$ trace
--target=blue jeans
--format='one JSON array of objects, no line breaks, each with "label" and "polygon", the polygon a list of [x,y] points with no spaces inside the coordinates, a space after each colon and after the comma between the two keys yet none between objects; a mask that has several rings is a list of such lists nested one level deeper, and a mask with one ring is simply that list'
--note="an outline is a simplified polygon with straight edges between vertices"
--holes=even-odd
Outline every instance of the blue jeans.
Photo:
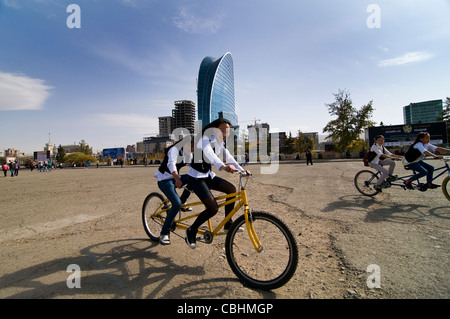
[{"label": "blue jeans", "polygon": [[[185,189],[182,195],[181,198],[176,191],[175,182],[174,178],[166,180],[158,181],[158,186],[160,189],[170,201],[172,205],[171,209],[167,213],[165,221],[161,231],[161,235],[167,235],[170,233],[170,229],[173,221],[181,207],[182,203],[182,197],[185,202],[190,193]],[[187,184],[188,179],[187,175],[181,175],[180,178],[183,185]]]},{"label": "blue jeans", "polygon": [[418,161],[420,162],[415,162],[407,165],[409,168],[417,172],[417,174],[416,174],[409,179],[411,182],[420,178],[424,176],[427,176],[427,183],[432,183],[434,170],[434,166],[431,165],[423,161]]}]

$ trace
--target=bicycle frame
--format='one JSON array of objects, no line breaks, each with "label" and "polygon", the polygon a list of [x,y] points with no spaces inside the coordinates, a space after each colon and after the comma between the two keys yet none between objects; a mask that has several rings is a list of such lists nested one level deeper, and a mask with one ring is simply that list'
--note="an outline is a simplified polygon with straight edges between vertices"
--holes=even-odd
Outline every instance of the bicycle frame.
[{"label": "bicycle frame", "polygon": [[[434,171],[435,173],[441,170],[443,170],[440,174],[436,175],[433,177],[433,181],[443,175],[447,172],[450,177],[450,167],[448,163],[449,160],[450,162],[450,159],[444,159],[444,166],[435,169]],[[416,174],[409,174],[411,175],[407,175],[399,177],[398,177],[396,181],[404,181],[415,175]],[[396,183],[394,181],[392,182],[388,182],[390,186],[396,186],[405,187],[405,185]],[[378,177],[381,176],[381,172],[377,170],[377,172],[374,176]],[[421,185],[420,184],[419,180],[417,180],[417,186]],[[373,177],[372,179],[369,181],[372,181]]]},{"label": "bicycle frame", "polygon": [[[248,203],[247,192],[246,194],[245,186],[242,180],[244,175],[239,173],[241,190],[234,193],[215,197],[216,202],[224,201],[217,205],[220,208],[232,203],[238,202],[236,203],[234,208],[214,229],[210,220],[208,220],[208,230],[202,229],[198,229],[198,234],[204,236],[208,232],[212,235],[211,239],[218,235],[220,231],[229,220],[238,212],[241,207],[244,207],[244,213],[247,231],[250,239],[256,251],[262,251],[262,245],[253,226],[250,209]],[[164,223],[164,218],[159,215],[166,212],[171,208],[169,207],[164,208],[165,205],[170,205],[170,201],[166,198],[164,201],[151,216],[162,223]],[[187,230],[190,226],[190,225],[183,223],[189,220],[197,217],[200,213],[192,214],[185,217],[173,220],[177,228]],[[184,204],[183,203],[182,208],[192,207],[201,205],[205,205],[200,201],[196,202]]]}]

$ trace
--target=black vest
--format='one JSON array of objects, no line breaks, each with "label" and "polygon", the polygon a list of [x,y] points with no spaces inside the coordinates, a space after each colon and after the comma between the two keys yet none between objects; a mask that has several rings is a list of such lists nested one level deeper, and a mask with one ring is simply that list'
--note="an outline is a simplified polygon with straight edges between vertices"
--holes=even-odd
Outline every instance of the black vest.
[{"label": "black vest", "polygon": [[[172,174],[171,173],[167,165],[168,163],[168,153],[170,149],[169,147],[169,149],[166,153],[164,158],[163,161],[158,169],[163,175],[166,172],[170,174]],[[187,165],[188,164],[184,162],[184,158],[181,162],[176,164],[176,168],[178,172],[179,172],[181,168]],[[180,149],[179,152],[179,156],[183,156],[183,149]]]},{"label": "black vest", "polygon": [[206,173],[210,171],[212,166],[208,163],[204,161],[200,162],[202,163],[191,163],[190,166],[191,167],[196,170],[202,173]]},{"label": "black vest", "polygon": [[422,154],[418,149],[414,148],[414,145],[411,145],[407,152],[406,152],[404,156],[408,163],[411,163],[418,159]]},{"label": "black vest", "polygon": [[[196,161],[195,157],[193,161],[190,165],[190,167],[191,167],[199,172],[204,173],[205,173],[209,172],[212,168],[212,167],[211,163],[206,162],[203,158],[203,151],[200,153],[202,154],[202,158],[201,159]],[[215,148],[211,142],[211,146],[214,153],[215,153]]]}]

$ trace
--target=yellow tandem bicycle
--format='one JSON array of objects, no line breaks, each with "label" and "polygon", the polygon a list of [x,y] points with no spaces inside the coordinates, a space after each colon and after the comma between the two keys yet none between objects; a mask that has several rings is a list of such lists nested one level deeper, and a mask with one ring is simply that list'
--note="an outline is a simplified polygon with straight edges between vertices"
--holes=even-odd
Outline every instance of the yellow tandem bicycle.
[{"label": "yellow tandem bicycle", "polygon": [[[198,230],[197,238],[198,242],[211,243],[216,236],[226,235],[225,246],[226,255],[228,263],[233,272],[244,285],[257,289],[268,290],[279,288],[288,282],[295,273],[298,263],[298,248],[296,240],[289,228],[283,221],[274,215],[266,212],[255,212],[250,210],[245,187],[247,183],[249,174],[239,173],[239,189],[236,193],[214,197],[220,208],[235,201],[235,208],[213,229],[212,221],[208,220],[206,229],[202,228]],[[159,241],[160,232],[166,216],[167,212],[171,207],[170,201],[158,192],[152,192],[145,198],[142,209],[142,218],[146,234],[154,241]],[[199,214],[190,212],[185,216],[180,212],[174,221],[171,231],[176,234],[176,230],[186,230]],[[243,214],[237,218],[227,232],[221,231],[224,225],[243,207]],[[194,207],[204,204],[199,201],[185,204],[181,208]]]}]

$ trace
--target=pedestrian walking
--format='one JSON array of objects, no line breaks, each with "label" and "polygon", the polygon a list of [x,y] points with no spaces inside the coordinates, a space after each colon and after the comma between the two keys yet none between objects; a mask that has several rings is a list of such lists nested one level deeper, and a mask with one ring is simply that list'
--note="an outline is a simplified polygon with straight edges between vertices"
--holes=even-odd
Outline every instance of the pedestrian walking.
[{"label": "pedestrian walking", "polygon": [[17,176],[18,176],[20,166],[18,162],[16,160],[15,165],[15,170],[14,175]]},{"label": "pedestrian walking", "polygon": [[2,166],[2,169],[5,177],[7,176],[7,172],[9,168],[9,167],[5,162]]},{"label": "pedestrian walking", "polygon": [[312,158],[312,154],[309,148],[306,151],[306,162],[308,166],[310,162],[311,165],[313,165]]},{"label": "pedestrian walking", "polygon": [[9,164],[9,168],[11,173],[11,177],[14,177],[14,173],[15,167],[14,163],[10,160]]}]

